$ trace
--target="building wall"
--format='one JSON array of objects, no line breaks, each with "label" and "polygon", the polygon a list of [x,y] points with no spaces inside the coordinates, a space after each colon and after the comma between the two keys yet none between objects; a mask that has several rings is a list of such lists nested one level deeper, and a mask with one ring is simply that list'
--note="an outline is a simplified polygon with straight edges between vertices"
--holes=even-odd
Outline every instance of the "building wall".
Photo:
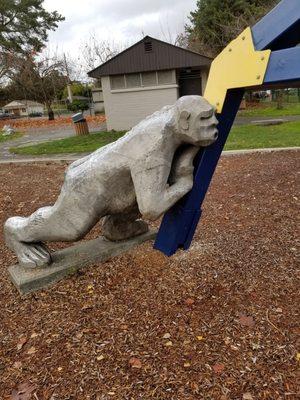
[{"label": "building wall", "polygon": [[29,114],[38,112],[39,113],[43,113],[44,111],[44,110],[43,106],[27,106],[29,107],[23,106],[25,107],[17,107],[6,109],[10,115],[11,114],[22,116],[28,116]]},{"label": "building wall", "polygon": [[201,71],[202,90],[202,95],[204,95],[206,86],[207,84],[209,72],[209,68],[203,68]]},{"label": "building wall", "polygon": [[96,113],[103,112],[104,110],[104,101],[102,88],[96,88],[92,89],[92,96],[94,107],[94,112]]},{"label": "building wall", "polygon": [[[112,90],[110,76],[102,77],[102,85],[107,123],[107,130],[129,130],[146,117],[166,105],[173,104],[178,98],[178,85],[176,84],[159,85],[151,87],[141,87],[137,88]],[[176,79],[175,69],[173,73]]]},{"label": "building wall", "polygon": [[44,111],[44,107],[42,106],[28,106],[27,111],[27,115],[31,114],[32,113],[43,113]]}]

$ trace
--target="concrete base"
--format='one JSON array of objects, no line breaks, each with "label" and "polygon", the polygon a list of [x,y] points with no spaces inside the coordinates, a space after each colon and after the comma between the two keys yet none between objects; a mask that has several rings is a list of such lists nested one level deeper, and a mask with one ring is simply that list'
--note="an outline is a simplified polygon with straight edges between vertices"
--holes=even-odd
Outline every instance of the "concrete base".
[{"label": "concrete base", "polygon": [[52,254],[53,262],[49,267],[33,269],[25,269],[19,265],[14,265],[9,268],[9,273],[12,281],[21,295],[27,294],[44,288],[57,282],[65,277],[76,273],[78,270],[98,262],[103,262],[115,256],[119,255],[144,242],[155,238],[157,232],[151,229],[149,232],[126,241],[112,242],[102,237],[94,240],[84,242],[53,253]]}]

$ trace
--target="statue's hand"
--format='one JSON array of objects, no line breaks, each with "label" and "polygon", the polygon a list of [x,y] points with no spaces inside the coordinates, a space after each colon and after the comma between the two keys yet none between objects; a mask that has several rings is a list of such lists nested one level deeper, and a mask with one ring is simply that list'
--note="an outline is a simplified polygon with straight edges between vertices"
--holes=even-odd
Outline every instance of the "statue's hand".
[{"label": "statue's hand", "polygon": [[171,184],[173,184],[177,182],[183,178],[193,178],[193,173],[194,169],[193,162],[194,158],[200,149],[194,146],[191,146],[186,149],[179,155],[177,159],[174,160],[171,171],[169,180]]}]

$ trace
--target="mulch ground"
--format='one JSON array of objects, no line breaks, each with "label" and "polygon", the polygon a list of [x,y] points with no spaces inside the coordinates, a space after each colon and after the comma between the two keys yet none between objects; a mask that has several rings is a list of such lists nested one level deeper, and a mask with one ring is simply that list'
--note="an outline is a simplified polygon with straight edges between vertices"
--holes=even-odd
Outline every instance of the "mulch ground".
[{"label": "mulch ground", "polygon": [[[1,235],[0,306],[0,398],[49,400],[86,399],[102,400],[111,399],[172,399],[176,400],[207,399],[220,400],[299,399],[299,381],[296,374],[300,359],[299,328],[299,280],[297,276],[297,234],[296,219],[298,212],[297,176],[299,152],[283,152],[222,158],[204,207],[203,219],[190,252],[180,252],[169,258],[152,249],[151,243],[144,244],[127,254],[100,265],[95,265],[81,273],[65,280],[49,289],[21,298],[9,281],[7,267],[16,261],[14,257],[5,247]],[[27,215],[38,207],[50,204],[55,200],[62,182],[65,164],[35,164],[29,165],[2,165],[0,172],[0,225],[11,215]],[[99,235],[99,226],[90,233],[89,238]]]},{"label": "mulch ground", "polygon": [[[18,119],[4,120],[0,121],[0,131],[5,125],[9,125],[13,127],[18,131],[26,131],[32,129],[39,129],[39,130],[47,128],[53,128],[57,127],[58,128],[67,127],[73,125],[73,122],[71,116],[60,116],[62,117],[57,117],[53,120],[49,121],[48,118],[22,118]],[[87,121],[90,128],[94,128],[106,121],[106,117],[103,115],[99,115],[97,116],[87,116],[85,117]]]}]

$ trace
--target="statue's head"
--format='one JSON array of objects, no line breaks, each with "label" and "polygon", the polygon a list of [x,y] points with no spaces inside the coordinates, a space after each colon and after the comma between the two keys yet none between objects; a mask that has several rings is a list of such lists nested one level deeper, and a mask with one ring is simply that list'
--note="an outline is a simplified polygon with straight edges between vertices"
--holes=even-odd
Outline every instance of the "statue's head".
[{"label": "statue's head", "polygon": [[216,118],[214,109],[207,100],[200,96],[185,96],[178,99],[175,105],[177,113],[176,130],[180,137],[180,140],[198,146],[207,146],[213,143],[217,139],[218,135],[217,125],[218,121]]}]

